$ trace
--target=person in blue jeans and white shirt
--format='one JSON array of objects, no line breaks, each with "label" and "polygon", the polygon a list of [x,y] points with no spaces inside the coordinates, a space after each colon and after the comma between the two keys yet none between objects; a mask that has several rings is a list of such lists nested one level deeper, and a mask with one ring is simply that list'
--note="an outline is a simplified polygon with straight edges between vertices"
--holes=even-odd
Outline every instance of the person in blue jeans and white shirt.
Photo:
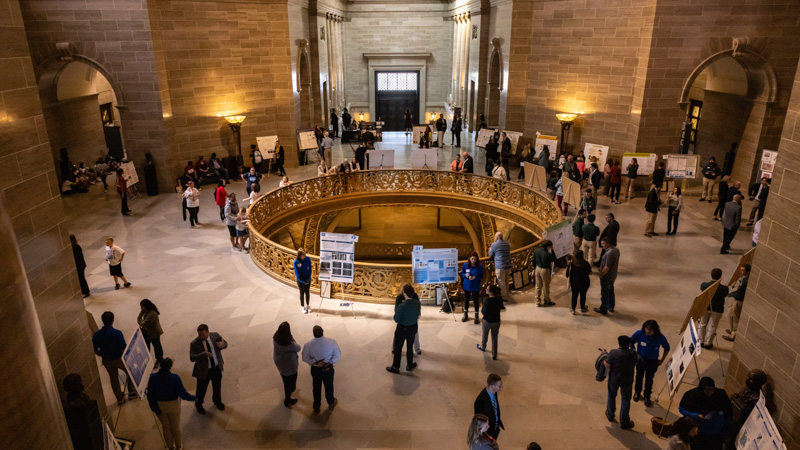
[{"label": "person in blue jeans and white shirt", "polygon": [[[661,332],[657,321],[653,320],[646,320],[641,329],[635,332],[631,337],[631,344],[632,348],[636,348],[639,358],[636,367],[636,373],[633,400],[637,403],[642,397],[642,385],[644,380],[644,403],[647,408],[652,406],[651,396],[654,376],[657,369],[665,360],[670,349],[667,339]],[[664,349],[663,356],[660,357],[660,348]]]}]

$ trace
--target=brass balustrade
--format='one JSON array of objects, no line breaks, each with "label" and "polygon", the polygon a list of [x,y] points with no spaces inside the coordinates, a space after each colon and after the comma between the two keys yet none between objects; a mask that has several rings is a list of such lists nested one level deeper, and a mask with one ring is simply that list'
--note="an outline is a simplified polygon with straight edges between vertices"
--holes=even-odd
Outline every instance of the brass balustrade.
[{"label": "brass balustrade", "polygon": [[[506,219],[540,237],[545,228],[563,219],[556,205],[544,195],[524,185],[483,176],[443,171],[421,170],[373,170],[313,178],[271,191],[262,196],[249,209],[250,255],[255,264],[272,277],[288,285],[296,285],[293,267],[296,251],[267,239],[274,231],[294,221],[345,206],[407,204],[435,205],[482,212]],[[354,281],[346,287],[346,297],[359,301],[378,303],[393,303],[403,284],[412,280],[411,264],[379,264],[355,262]],[[514,271],[532,268],[533,252],[540,241],[511,252]],[[319,295],[319,255],[308,255],[312,261],[311,291]],[[485,284],[495,281],[493,260],[482,258],[486,273]],[[342,293],[335,284],[331,289],[335,297],[342,298]]]}]

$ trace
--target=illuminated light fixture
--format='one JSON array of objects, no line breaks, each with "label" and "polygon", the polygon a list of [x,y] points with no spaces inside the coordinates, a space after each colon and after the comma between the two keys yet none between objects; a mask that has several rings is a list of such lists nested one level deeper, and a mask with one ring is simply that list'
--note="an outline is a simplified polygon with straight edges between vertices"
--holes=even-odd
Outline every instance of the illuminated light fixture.
[{"label": "illuminated light fixture", "polygon": [[359,112],[359,120],[362,121],[364,120],[364,115],[362,111],[360,114]]},{"label": "illuminated light fixture", "polygon": [[241,173],[243,166],[243,160],[241,144],[241,132],[240,132],[242,123],[246,119],[246,115],[225,115],[224,118],[233,132],[236,141],[238,154],[237,159],[237,164]]},{"label": "illuminated light fixture", "polygon": [[570,113],[559,113],[561,114],[556,114],[556,116],[559,120],[561,122],[572,122],[577,118],[578,114]]},{"label": "illuminated light fixture", "polygon": [[560,122],[561,126],[561,135],[559,155],[557,156],[564,154],[567,142],[569,135],[569,131],[574,121],[578,117],[579,113],[560,113],[555,115]]},{"label": "illuminated light fixture", "polygon": [[242,122],[246,119],[246,115],[233,115],[229,116],[224,116],[225,120],[230,124],[228,125],[234,125],[241,126]]}]

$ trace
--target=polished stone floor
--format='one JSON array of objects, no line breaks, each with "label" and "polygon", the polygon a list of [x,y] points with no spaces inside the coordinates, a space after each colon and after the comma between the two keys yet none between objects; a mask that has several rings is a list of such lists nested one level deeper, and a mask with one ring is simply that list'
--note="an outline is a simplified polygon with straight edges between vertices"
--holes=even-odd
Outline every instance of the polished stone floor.
[{"label": "polished stone floor", "polygon": [[[513,294],[513,302],[503,314],[498,362],[476,349],[481,327],[439,313],[436,307],[423,307],[420,330],[423,353],[416,372],[391,375],[383,369],[391,362],[390,343],[394,326],[391,306],[355,304],[356,318],[334,301],[323,301],[312,295],[313,314],[301,315],[295,288],[278,283],[259,271],[244,252],[232,251],[209,185],[202,190],[201,229],[192,229],[182,220],[179,194],[141,195],[130,202],[131,217],[120,216],[117,194],[94,186],[90,193],[64,198],[70,229],[83,245],[91,294],[85,305],[98,321],[102,311],[114,311],[118,326],[128,337],[135,331],[139,300],[149,298],[160,308],[165,353],[176,360],[175,370],[191,393],[195,389],[187,348],[199,323],[206,323],[229,341],[222,387],[226,411],[217,411],[207,398],[207,416],[198,415],[190,402],[184,402],[182,414],[185,448],[322,448],[463,449],[475,399],[490,372],[502,375],[505,387],[499,398],[506,429],[498,439],[501,449],[522,448],[535,439],[546,449],[575,448],[664,448],[667,442],[651,433],[649,417],[665,414],[663,407],[645,408],[641,402],[632,404],[633,431],[624,431],[604,419],[606,384],[595,382],[593,366],[599,347],[614,348],[618,334],[631,334],[647,319],[657,319],[672,345],[679,343],[676,330],[713,266],[721,268],[726,281],[742,253],[750,247],[751,228],[743,227],[734,241],[732,255],[720,256],[721,225],[710,219],[714,206],[688,196],[677,236],[665,236],[666,216],[659,214],[656,229],[662,236],[645,238],[643,196],[618,206],[601,199],[598,214],[613,210],[621,224],[621,265],[617,284],[617,313],[612,317],[568,314],[569,291],[562,271],[555,275],[552,288],[556,308],[535,308],[531,288]],[[310,339],[312,326],[322,325],[326,335],[339,341],[343,358],[336,368],[336,396],[340,402],[334,412],[312,413],[310,373],[302,362],[296,395],[301,401],[290,410],[283,407],[281,380],[273,364],[271,336],[283,320],[290,321],[295,339],[301,344]],[[144,401],[133,401],[119,408],[113,401],[105,371],[101,371],[111,414],[119,436],[137,441],[135,449],[162,448],[154,419]],[[104,260],[103,241],[111,235],[126,252],[123,268],[133,287],[115,291]],[[723,383],[721,364],[727,368],[731,345],[720,339],[720,350],[700,354],[699,370]],[[396,168],[409,168],[409,149],[401,132],[378,146],[398,150]],[[316,173],[314,165],[288,170],[292,179],[302,179]],[[590,307],[599,305],[599,282],[594,274],[588,300]],[[439,155],[439,168],[448,169],[453,149],[447,145]],[[351,151],[346,144],[335,148],[338,161]],[[270,189],[277,187],[278,177],[270,176],[263,184]],[[245,183],[237,182],[230,188],[243,196]],[[654,387],[660,390],[666,379],[660,370]],[[665,408],[670,399],[663,393],[659,403]],[[727,313],[720,328],[727,328]],[[697,381],[690,371],[686,380]]]}]

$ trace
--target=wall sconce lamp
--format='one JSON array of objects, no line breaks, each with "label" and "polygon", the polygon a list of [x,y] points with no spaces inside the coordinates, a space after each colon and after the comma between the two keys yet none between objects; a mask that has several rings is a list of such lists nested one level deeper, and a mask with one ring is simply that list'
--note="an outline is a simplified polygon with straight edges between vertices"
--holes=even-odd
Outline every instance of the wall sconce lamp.
[{"label": "wall sconce lamp", "polygon": [[246,119],[246,115],[231,115],[229,116],[224,116],[225,119],[233,132],[237,146],[237,150],[238,154],[237,158],[237,162],[240,172],[241,172],[243,165],[243,160],[241,144],[241,134],[240,130],[243,122]]},{"label": "wall sconce lamp", "polygon": [[574,121],[579,115],[575,113],[559,113],[561,114],[556,114],[556,116],[560,122],[561,126],[561,133],[560,148],[559,153],[557,157],[564,154],[567,142],[569,135],[569,131]]},{"label": "wall sconce lamp", "polygon": [[364,120],[364,114],[365,113],[361,112],[359,114],[359,120],[360,122]]}]

